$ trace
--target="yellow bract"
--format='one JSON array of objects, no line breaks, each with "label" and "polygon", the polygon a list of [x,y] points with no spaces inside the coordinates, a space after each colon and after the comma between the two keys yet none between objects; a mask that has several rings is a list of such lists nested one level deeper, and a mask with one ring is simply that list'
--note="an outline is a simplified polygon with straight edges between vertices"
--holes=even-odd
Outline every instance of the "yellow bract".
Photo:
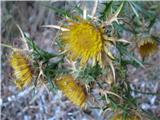
[{"label": "yellow bract", "polygon": [[148,57],[152,55],[157,51],[158,51],[158,45],[156,41],[150,37],[146,37],[144,38],[140,40],[139,39],[138,45],[139,51],[141,55],[142,58]]},{"label": "yellow bract", "polygon": [[15,82],[18,88],[21,89],[28,85],[31,81],[33,76],[33,75],[30,65],[29,61],[24,54],[20,53],[22,52],[15,51],[11,56],[11,58],[10,63],[12,67],[14,70],[14,74],[17,80]]},{"label": "yellow bract", "polygon": [[62,34],[62,40],[64,41],[66,49],[68,50],[70,54],[69,55],[72,60],[76,60],[76,59],[80,58],[81,65],[83,65],[87,63],[89,59],[93,59],[93,62],[98,61],[100,64],[102,61],[101,59],[102,55],[102,51],[104,51],[104,43],[105,41],[103,37],[102,31],[91,23],[86,20],[80,19],[80,22],[70,22],[69,26],[68,27],[69,31],[63,31]]},{"label": "yellow bract", "polygon": [[81,106],[79,107],[83,107],[84,106],[87,99],[87,95],[86,92],[83,87],[78,84],[71,75],[65,75],[67,76],[62,76],[62,77],[56,80],[56,84],[61,91],[62,89],[62,91],[68,98],[69,99],[76,105]]}]

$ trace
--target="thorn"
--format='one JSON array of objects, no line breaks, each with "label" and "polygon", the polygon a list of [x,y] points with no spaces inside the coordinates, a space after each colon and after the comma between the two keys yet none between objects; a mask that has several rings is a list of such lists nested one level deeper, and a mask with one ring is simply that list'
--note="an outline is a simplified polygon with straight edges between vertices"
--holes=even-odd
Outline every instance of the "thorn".
[{"label": "thorn", "polygon": [[118,19],[119,18],[117,18],[124,4],[124,2],[122,2],[120,6],[117,10],[115,14],[111,15],[111,16],[108,21],[107,21],[103,24],[108,25],[112,24],[113,21],[114,23],[114,21],[118,23],[116,24],[119,24]]},{"label": "thorn", "polygon": [[95,0],[94,5],[91,16],[91,18],[94,18],[94,16],[96,12],[98,4],[98,0]]},{"label": "thorn", "polygon": [[54,25],[43,25],[40,27],[53,28],[58,29],[62,31],[69,31],[69,29],[61,27],[62,26]]},{"label": "thorn", "polygon": [[24,34],[22,30],[18,24],[15,25],[18,27],[18,28],[20,32],[22,37],[22,41],[23,41],[27,50],[29,50],[29,47],[25,38]]},{"label": "thorn", "polygon": [[118,39],[117,42],[120,42],[127,43],[131,44],[133,42],[130,42],[124,39]]},{"label": "thorn", "polygon": [[86,3],[84,3],[83,14],[83,19],[86,19],[87,17],[87,12]]},{"label": "thorn", "polygon": [[113,65],[111,61],[110,60],[109,64],[111,68],[113,75],[114,83],[115,81],[115,70]]}]

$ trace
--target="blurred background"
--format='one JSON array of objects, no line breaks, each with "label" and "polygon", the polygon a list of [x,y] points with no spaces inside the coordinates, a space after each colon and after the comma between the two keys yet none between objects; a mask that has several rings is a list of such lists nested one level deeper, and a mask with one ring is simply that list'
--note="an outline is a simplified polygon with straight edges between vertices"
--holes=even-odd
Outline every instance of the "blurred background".
[{"label": "blurred background", "polygon": [[[12,76],[12,70],[8,62],[8,56],[11,51],[11,49],[2,46],[1,57],[1,64],[2,68],[1,75],[1,97],[0,101],[1,109],[1,119],[4,120],[98,120],[103,120],[107,119],[107,116],[101,115],[101,111],[96,109],[82,110],[74,105],[59,91],[56,93],[50,92],[44,85],[39,91],[35,91],[30,87],[20,92],[16,87],[14,83],[14,79]],[[17,23],[22,29],[22,30],[30,35],[40,47],[47,51],[56,53],[54,43],[58,30],[52,29],[42,28],[41,25],[48,25],[52,24],[56,25],[59,24],[62,19],[57,13],[51,10],[47,7],[44,6],[48,5],[53,6],[57,8],[62,8],[71,12],[76,4],[82,5],[84,3],[81,1],[52,1],[42,2],[38,1],[34,2],[30,1],[14,1],[6,2],[2,1],[1,4],[1,42],[4,44],[10,45],[21,48],[20,32],[16,26]],[[153,57],[146,60],[152,64],[142,68],[135,68],[129,65],[128,78],[131,82],[131,87],[132,87],[143,92],[160,93],[160,52],[158,51]],[[147,94],[137,93],[132,95],[137,98],[140,106],[143,109],[149,111],[152,115],[160,118],[160,96]],[[155,23],[153,26],[153,33],[160,35],[160,12]],[[93,4],[93,2],[87,2],[88,8],[92,8]],[[124,33],[124,37],[129,40],[130,38],[127,33]],[[99,3],[98,9],[102,8],[101,4]],[[155,1],[153,4],[153,6],[157,4]],[[88,9],[89,13],[93,9]]]}]

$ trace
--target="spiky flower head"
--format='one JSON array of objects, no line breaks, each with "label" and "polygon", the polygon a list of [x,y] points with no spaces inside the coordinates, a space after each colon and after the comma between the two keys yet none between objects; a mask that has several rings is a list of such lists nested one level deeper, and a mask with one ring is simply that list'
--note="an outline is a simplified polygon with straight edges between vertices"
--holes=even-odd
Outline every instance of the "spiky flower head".
[{"label": "spiky flower head", "polygon": [[70,75],[66,75],[64,76],[63,76],[56,80],[56,84],[58,87],[68,98],[69,99],[76,105],[82,107],[84,107],[85,104],[87,99],[87,95],[85,90],[84,87],[83,87],[75,81],[75,79]]},{"label": "spiky flower head", "polygon": [[17,86],[19,89],[23,89],[25,87],[30,83],[31,83],[32,77],[33,77],[33,73],[31,67],[30,62],[26,56],[26,55],[21,52],[17,51],[14,51],[11,56],[10,61],[10,63],[12,67],[14,70],[14,74],[17,80],[15,82]]},{"label": "spiky flower head", "polygon": [[140,38],[140,40],[138,42],[138,46],[140,54],[142,58],[148,57],[152,55],[157,51],[158,51],[158,45],[156,41],[152,38],[147,36],[147,37]]},{"label": "spiky flower head", "polygon": [[107,51],[107,54],[111,55],[111,54],[106,46],[105,41],[106,41],[104,37],[103,36],[103,30],[99,28],[90,22],[86,20],[82,19],[79,19],[79,22],[69,21],[69,25],[68,25],[67,29],[69,29],[69,31],[63,31],[62,33],[62,37],[61,37],[65,44],[65,48],[69,51],[70,54],[69,55],[72,60],[80,59],[81,65],[82,65],[86,64],[91,58],[93,61],[93,65],[97,60],[102,66],[102,53]]}]

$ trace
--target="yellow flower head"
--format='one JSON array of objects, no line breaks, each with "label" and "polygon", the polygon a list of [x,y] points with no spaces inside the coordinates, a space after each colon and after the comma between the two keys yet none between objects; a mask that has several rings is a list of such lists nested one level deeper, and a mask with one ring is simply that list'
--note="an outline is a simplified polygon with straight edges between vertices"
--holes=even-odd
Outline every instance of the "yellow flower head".
[{"label": "yellow flower head", "polygon": [[[142,119],[138,116],[134,114],[130,114],[132,115],[126,116],[126,119],[125,120],[140,120]],[[123,114],[122,113],[120,114],[116,114],[113,118],[112,120],[124,120],[124,118]]]},{"label": "yellow flower head", "polygon": [[90,22],[86,20],[80,19],[79,22],[70,21],[69,23],[70,23],[67,29],[69,29],[69,31],[63,31],[62,34],[62,39],[65,44],[66,49],[68,50],[70,54],[69,55],[72,60],[80,59],[81,65],[83,65],[87,63],[89,59],[92,59],[94,64],[96,60],[97,61],[101,64],[102,62],[102,52],[105,51],[104,46],[105,42],[105,38],[103,37],[103,33],[101,29],[97,27]]},{"label": "yellow flower head", "polygon": [[143,39],[139,40],[138,45],[139,51],[141,55],[142,58],[148,57],[152,55],[157,51],[158,51],[158,45],[156,41],[150,37],[144,37]]},{"label": "yellow flower head", "polygon": [[22,89],[30,83],[32,79],[33,75],[31,68],[30,63],[26,56],[22,53],[17,51],[15,51],[11,56],[10,63],[12,67],[14,70],[14,74],[17,80],[15,82],[18,88],[21,89]]},{"label": "yellow flower head", "polygon": [[57,80],[56,79],[56,84],[61,91],[62,89],[62,91],[68,98],[69,99],[76,105],[82,107],[84,107],[85,103],[87,99],[87,95],[85,89],[77,83],[76,82],[72,76],[70,75],[65,75],[67,76],[63,76]]}]

